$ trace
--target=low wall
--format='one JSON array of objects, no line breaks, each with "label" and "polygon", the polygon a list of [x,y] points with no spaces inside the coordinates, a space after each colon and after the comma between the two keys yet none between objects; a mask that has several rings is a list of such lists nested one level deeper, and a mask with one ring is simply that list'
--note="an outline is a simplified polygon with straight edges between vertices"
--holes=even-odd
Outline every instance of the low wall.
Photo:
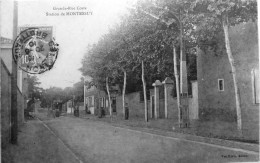
[{"label": "low wall", "polygon": [[164,99],[160,99],[159,102],[159,118],[164,118],[165,116],[165,100]]},{"label": "low wall", "polygon": [[243,136],[247,138],[255,140],[259,140],[259,107],[257,108],[241,108],[242,112],[241,110],[242,124]]},{"label": "low wall", "polygon": [[[139,93],[140,92],[134,92],[136,93],[126,94],[125,96],[125,100],[127,104],[128,102],[129,113],[129,117],[139,117],[144,118],[144,112],[145,114],[144,106],[144,102],[140,102]],[[168,100],[168,118],[172,119],[176,119],[176,121],[178,120],[178,116],[177,99],[172,97],[171,96]],[[117,114],[120,116],[124,116],[123,115],[122,96],[117,96],[116,99]],[[165,118],[165,101],[164,99],[160,99],[159,102],[159,118]],[[193,114],[193,107],[194,106],[190,105],[194,103],[194,99],[190,97],[188,99],[189,108],[190,112],[189,110],[190,115]],[[149,119],[151,116],[151,102],[150,99],[147,103],[148,109],[148,113]]]},{"label": "low wall", "polygon": [[[178,111],[177,102],[177,98],[173,98],[171,95],[168,100],[168,118],[173,119],[179,120],[178,119]],[[164,100],[163,101],[164,103]]]},{"label": "low wall", "polygon": [[[144,102],[140,102],[140,92],[133,92],[135,93],[126,94],[125,97],[125,102],[128,103],[129,113],[129,117],[139,117],[144,118],[144,112],[145,114],[144,106]],[[116,103],[117,113],[119,116],[123,116],[122,96],[117,96],[116,99]],[[149,103],[150,103],[149,100],[147,103],[148,111],[150,106]]]},{"label": "low wall", "polygon": [[[145,114],[144,106],[144,102],[140,102],[140,92],[133,92],[135,93],[126,94],[125,97],[125,102],[128,103],[129,111],[129,117],[140,117],[144,118],[144,112]],[[198,119],[198,99],[197,92],[198,94],[197,87],[197,82],[193,81],[195,82],[192,82],[192,96],[188,96],[187,100],[182,99],[181,101],[183,105],[188,105],[189,107],[189,117],[191,120],[194,119]],[[167,111],[168,115],[168,118],[178,120],[178,115],[177,98],[170,95],[168,98],[168,107]],[[165,118],[165,99],[159,99],[159,107],[158,112],[159,118]],[[122,96],[117,96],[116,99],[117,114],[123,116]],[[147,101],[148,111],[148,117],[151,118],[152,106],[152,100]],[[150,98],[151,100],[153,95],[154,97],[154,90],[150,88]],[[170,89],[170,87],[168,91],[172,91]]]}]

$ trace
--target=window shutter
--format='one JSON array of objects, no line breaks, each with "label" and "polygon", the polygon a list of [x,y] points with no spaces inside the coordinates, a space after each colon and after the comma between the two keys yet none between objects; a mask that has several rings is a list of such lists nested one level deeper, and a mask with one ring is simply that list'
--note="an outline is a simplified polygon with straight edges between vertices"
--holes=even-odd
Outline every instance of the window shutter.
[{"label": "window shutter", "polygon": [[259,90],[259,81],[260,83],[259,76],[259,70],[255,69],[253,69],[251,73],[252,79],[252,88],[253,98],[253,102],[254,104],[258,104],[260,103]]},{"label": "window shutter", "polygon": [[94,106],[94,96],[91,97],[92,103],[91,105]]}]

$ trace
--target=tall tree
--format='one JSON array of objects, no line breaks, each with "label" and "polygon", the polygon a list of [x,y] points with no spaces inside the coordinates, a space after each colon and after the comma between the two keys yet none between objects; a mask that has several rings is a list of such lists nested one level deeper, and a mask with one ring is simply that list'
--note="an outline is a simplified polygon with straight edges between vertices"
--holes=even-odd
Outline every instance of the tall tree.
[{"label": "tall tree", "polygon": [[145,77],[144,66],[144,61],[142,61],[142,76],[143,88],[144,102],[145,117],[145,121],[148,122],[148,111],[147,100],[146,85]]},{"label": "tall tree", "polygon": [[84,100],[84,79],[85,78],[81,77],[79,82],[78,82],[74,84],[73,85],[72,89],[72,93],[75,97],[75,102],[83,102]]},{"label": "tall tree", "polygon": [[38,77],[35,75],[28,75],[28,97],[32,99],[36,99],[34,98],[40,99],[41,95],[41,93],[43,89],[38,86],[42,83],[40,83]]}]

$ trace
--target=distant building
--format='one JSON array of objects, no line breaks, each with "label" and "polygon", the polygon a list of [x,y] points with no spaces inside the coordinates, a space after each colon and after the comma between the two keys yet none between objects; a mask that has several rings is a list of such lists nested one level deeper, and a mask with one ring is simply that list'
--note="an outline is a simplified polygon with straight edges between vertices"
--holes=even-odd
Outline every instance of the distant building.
[{"label": "distant building", "polygon": [[[86,105],[91,114],[99,115],[100,111],[103,110],[103,114],[108,115],[109,115],[109,102],[107,93],[105,91],[97,89],[95,86],[91,86],[90,88],[85,87],[85,92],[84,96]],[[117,110],[116,109],[116,97],[119,91],[119,87],[118,85],[116,86],[110,86],[111,102],[112,110],[113,114],[116,114]]]}]

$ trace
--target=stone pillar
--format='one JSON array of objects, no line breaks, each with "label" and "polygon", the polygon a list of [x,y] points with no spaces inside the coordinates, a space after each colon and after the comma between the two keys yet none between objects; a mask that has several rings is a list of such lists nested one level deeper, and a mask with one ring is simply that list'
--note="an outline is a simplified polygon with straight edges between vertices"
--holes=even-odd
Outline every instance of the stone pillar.
[{"label": "stone pillar", "polygon": [[189,105],[189,119],[198,119],[198,82],[196,81],[191,81],[192,85],[192,96],[191,105]]},{"label": "stone pillar", "polygon": [[173,87],[173,80],[171,78],[167,77],[166,77],[164,81],[162,82],[164,85],[165,102],[165,118],[168,118],[168,104],[170,96],[171,90]]},{"label": "stone pillar", "polygon": [[155,119],[159,118],[159,86],[163,85],[162,84],[159,80],[156,80],[155,83],[154,82],[152,86],[154,86],[154,95],[155,101],[154,99],[155,114]]}]

